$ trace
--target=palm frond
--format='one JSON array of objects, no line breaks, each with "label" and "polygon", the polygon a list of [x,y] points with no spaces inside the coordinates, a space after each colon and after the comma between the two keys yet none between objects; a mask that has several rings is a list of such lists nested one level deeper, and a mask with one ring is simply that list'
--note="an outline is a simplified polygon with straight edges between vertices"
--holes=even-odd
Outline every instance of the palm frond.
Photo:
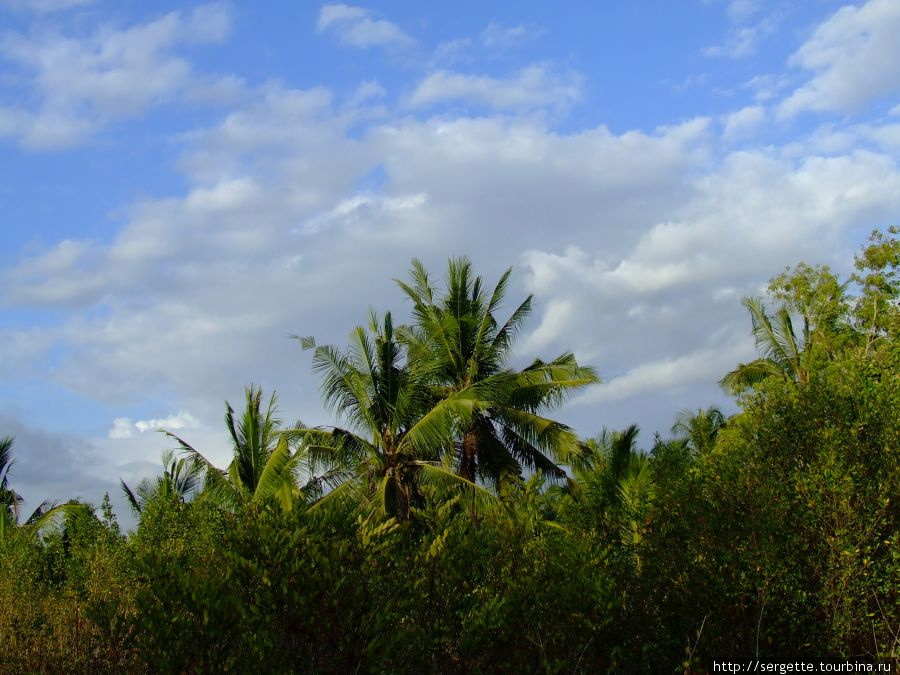
[{"label": "palm frond", "polygon": [[135,516],[139,516],[142,511],[142,506],[136,495],[126,483],[120,478],[121,489],[123,494],[126,498]]},{"label": "palm frond", "polygon": [[784,372],[779,366],[769,359],[761,358],[746,364],[739,364],[737,368],[726,374],[719,382],[720,387],[725,391],[732,394],[738,394],[753,387],[769,377],[783,376]]},{"label": "palm frond", "polygon": [[456,423],[464,425],[471,420],[478,407],[478,399],[472,396],[471,387],[460,392],[454,393],[436,404],[407,430],[399,444],[398,451],[416,457],[425,457],[436,452],[444,446]]},{"label": "palm frond", "polygon": [[502,506],[497,496],[483,487],[456,474],[438,462],[415,461],[411,463],[419,469],[420,475],[419,480],[425,485],[432,486],[442,492],[461,496],[461,504],[473,508],[475,514],[484,516],[496,514]]},{"label": "palm frond", "polygon": [[203,473],[204,481],[203,492],[214,502],[226,508],[235,509],[242,500],[241,487],[228,480],[224,473],[202,454],[185,441],[176,435],[165,430],[159,431],[175,441],[181,447],[181,452],[200,467]]},{"label": "palm frond", "polygon": [[559,461],[566,464],[570,464],[577,461],[582,456],[582,446],[579,439],[572,429],[564,424],[533,413],[505,406],[497,411],[500,420],[526,442],[544,451],[548,451]]}]

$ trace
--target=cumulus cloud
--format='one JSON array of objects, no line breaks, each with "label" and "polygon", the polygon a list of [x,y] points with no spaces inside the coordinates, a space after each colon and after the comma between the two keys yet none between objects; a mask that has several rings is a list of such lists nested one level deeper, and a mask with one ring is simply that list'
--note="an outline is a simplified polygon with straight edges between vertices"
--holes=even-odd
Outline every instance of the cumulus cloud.
[{"label": "cumulus cloud", "polygon": [[675,387],[682,388],[699,383],[705,383],[717,381],[741,359],[747,356],[747,350],[745,344],[732,344],[717,348],[704,348],[678,356],[656,360],[633,367],[626,372],[609,380],[603,387],[597,387],[579,396],[574,402],[578,406],[594,405],[623,400]]},{"label": "cumulus cloud", "polygon": [[533,40],[540,35],[540,31],[529,29],[520,24],[510,26],[497,22],[491,21],[481,34],[481,41],[484,46],[489,49],[505,50],[521,46]]},{"label": "cumulus cloud", "polygon": [[791,93],[779,106],[779,114],[783,117],[790,117],[805,111],[854,113],[873,100],[900,91],[900,70],[896,67],[900,59],[900,4],[892,0],[870,0],[859,6],[849,5],[841,8],[817,28],[812,35],[791,58],[791,64],[812,73],[810,79]]},{"label": "cumulus cloud", "polygon": [[349,104],[354,105],[358,105],[376,99],[381,99],[386,95],[387,90],[375,80],[366,80],[358,85],[350,98]]},{"label": "cumulus cloud", "polygon": [[725,40],[722,44],[710,46],[703,49],[703,54],[708,57],[723,57],[737,60],[749,57],[757,53],[759,45],[762,41],[776,32],[781,24],[782,18],[780,11],[774,11],[753,23],[747,21],[759,11],[759,4],[752,0],[734,0],[728,4],[727,13],[732,24],[729,28]]},{"label": "cumulus cloud", "polygon": [[124,439],[133,437],[134,433],[134,425],[131,419],[126,417],[119,417],[114,419],[111,427],[108,432],[108,437],[112,439]]},{"label": "cumulus cloud", "polygon": [[18,67],[28,84],[22,103],[0,106],[0,135],[16,137],[28,148],[49,149],[75,144],[112,122],[137,116],[149,108],[178,98],[196,94],[198,98],[237,84],[234,78],[199,78],[190,63],[173,52],[179,45],[221,42],[230,32],[231,16],[223,4],[201,5],[190,12],[173,12],[153,21],[121,29],[106,26],[85,37],[69,37],[53,32],[42,31],[25,34],[10,32],[0,38],[0,55]]},{"label": "cumulus cloud", "polygon": [[341,44],[361,49],[373,47],[408,47],[415,44],[415,40],[396,25],[387,20],[374,18],[373,13],[364,8],[342,4],[331,4],[323,6],[320,10],[317,22],[317,31],[333,33]]},{"label": "cumulus cloud", "polygon": [[193,429],[203,426],[191,413],[181,411],[168,417],[134,421],[129,418],[123,417],[115,418],[107,436],[112,439],[124,439],[133,437],[135,431],[142,433],[153,430],[162,429],[169,431],[175,431],[188,428]]},{"label": "cumulus cloud", "polygon": [[[768,277],[798,260],[847,264],[847,232],[882,222],[900,211],[900,174],[891,126],[836,130],[869,140],[864,148],[815,134],[781,146],[729,145],[769,122],[761,106],[743,107],[718,120],[700,117],[653,129],[612,130],[599,122],[568,130],[551,126],[542,112],[580,96],[581,82],[537,64],[506,78],[439,71],[418,82],[404,111],[372,117],[365,107],[383,104],[385,84],[362,84],[357,97],[323,87],[299,89],[277,82],[263,83],[220,119],[179,136],[182,188],[123,208],[117,230],[103,241],[70,237],[21,258],[4,272],[3,298],[12,308],[53,309],[54,320],[41,328],[54,352],[53,381],[107,406],[113,426],[91,445],[104,458],[121,448],[126,455],[115,465],[154,460],[161,446],[136,425],[173,427],[177,418],[133,420],[159,413],[132,411],[149,400],[166,400],[164,411],[190,410],[199,444],[221,416],[222,398],[238,401],[250,381],[279,391],[284,417],[316,424],[334,420],[320,408],[316,379],[290,334],[315,335],[319,343],[344,344],[349,330],[365,318],[368,306],[394,310],[400,322],[408,308],[391,278],[404,276],[413,255],[439,276],[449,255],[469,254],[479,272],[492,282],[509,264],[516,264],[509,305],[535,293],[535,315],[518,343],[516,358],[525,361],[571,349],[608,379],[567,420],[580,429],[639,421],[648,429],[667,429],[673,409],[708,405],[722,373],[753,352],[741,296],[758,290]],[[374,18],[362,8],[333,6],[319,16],[324,32]],[[47,345],[29,352],[29,327],[7,329],[3,337],[24,358],[47,366]],[[431,106],[456,102],[479,106],[478,115],[457,110],[431,115]],[[673,397],[655,408],[633,400],[666,391]],[[228,444],[208,441],[225,462]]]},{"label": "cumulus cloud", "polygon": [[[813,142],[779,149],[742,149],[709,161],[717,138],[704,118],[653,130],[614,133],[603,126],[561,134],[528,116],[397,118],[375,123],[362,135],[351,131],[358,118],[338,111],[329,90],[295,90],[271,83],[217,124],[185,136],[181,167],[189,187],[180,195],[136,204],[111,243],[67,241],[12,268],[5,287],[7,302],[92,309],[68,316],[51,334],[67,347],[54,376],[72,389],[111,403],[179,391],[178,405],[198,420],[215,420],[227,395],[236,399],[251,380],[280,391],[286,417],[323,423],[315,379],[308,374],[308,361],[286,335],[313,334],[320,342],[341,344],[370,305],[404,314],[405,304],[390,278],[403,276],[411,257],[419,257],[438,275],[450,254],[471,254],[478,270],[492,280],[510,263],[517,263],[510,302],[536,293],[535,315],[516,352],[524,360],[572,348],[612,383],[604,403],[624,402],[655,387],[667,389],[679,368],[714,387],[735,348],[746,358],[753,352],[746,319],[738,301],[784,265],[798,260],[831,261],[847,228],[879,221],[900,207],[900,176],[894,158],[871,150],[819,156]],[[111,429],[121,442],[135,442],[143,436],[132,419],[119,419]],[[376,168],[385,176],[377,188],[359,189],[359,182]],[[708,389],[703,398],[678,401],[676,407],[707,405]],[[645,425],[670,423],[665,409]],[[143,420],[147,429],[176,420]]]},{"label": "cumulus cloud", "polygon": [[412,107],[424,107],[454,101],[482,106],[495,110],[512,110],[561,107],[566,107],[579,100],[582,94],[583,78],[577,73],[556,73],[546,65],[533,65],[522,69],[512,77],[500,78],[484,75],[469,75],[443,70],[431,74],[420,83],[409,97],[408,104]]},{"label": "cumulus cloud", "polygon": [[757,106],[748,106],[728,114],[723,118],[723,136],[728,141],[742,140],[752,135],[755,130],[764,122],[766,115],[765,107],[756,105]]},{"label": "cumulus cloud", "polygon": [[735,22],[741,22],[746,20],[759,11],[760,7],[759,0],[732,0],[728,3],[727,12],[730,19]]}]

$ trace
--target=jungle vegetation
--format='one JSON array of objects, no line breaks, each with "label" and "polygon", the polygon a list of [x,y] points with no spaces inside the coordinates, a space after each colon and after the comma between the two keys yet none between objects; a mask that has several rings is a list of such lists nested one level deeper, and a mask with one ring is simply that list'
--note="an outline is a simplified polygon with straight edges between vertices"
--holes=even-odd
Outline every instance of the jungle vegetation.
[{"label": "jungle vegetation", "polygon": [[739,413],[727,418],[716,407],[681,411],[670,430],[647,437],[634,425],[583,439],[553,416],[568,395],[601,382],[597,372],[566,352],[517,369],[509,365],[512,345],[532,309],[530,296],[504,314],[510,271],[491,286],[475,273],[468,259],[453,259],[437,282],[417,260],[399,286],[412,305],[410,325],[395,325],[391,314],[371,314],[343,346],[318,345],[313,338],[299,338],[335,423],[318,427],[281,419],[276,397],[251,384],[241,410],[225,404],[233,460],[218,468],[188,439],[166,434],[162,475],[122,489],[138,520],[136,530],[122,533],[107,495],[101,505],[43,503],[31,517],[22,513],[14,479],[15,439],[0,439],[0,671],[7,673],[157,672],[388,673],[511,673],[692,672],[708,670],[712,660],[899,659],[900,642],[900,239],[894,228],[874,233],[856,257],[856,272],[842,281],[826,267],[798,264],[772,279],[765,296],[744,299],[759,357],[724,374],[720,385],[736,397]]}]

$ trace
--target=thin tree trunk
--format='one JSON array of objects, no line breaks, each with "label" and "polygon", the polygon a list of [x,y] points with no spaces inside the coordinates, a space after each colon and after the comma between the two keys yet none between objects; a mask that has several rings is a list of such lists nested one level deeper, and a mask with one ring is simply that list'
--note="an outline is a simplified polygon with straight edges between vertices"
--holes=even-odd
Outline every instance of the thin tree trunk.
[{"label": "thin tree trunk", "polygon": [[459,475],[467,480],[475,482],[477,439],[474,430],[468,430],[463,434],[462,454],[459,471]]}]

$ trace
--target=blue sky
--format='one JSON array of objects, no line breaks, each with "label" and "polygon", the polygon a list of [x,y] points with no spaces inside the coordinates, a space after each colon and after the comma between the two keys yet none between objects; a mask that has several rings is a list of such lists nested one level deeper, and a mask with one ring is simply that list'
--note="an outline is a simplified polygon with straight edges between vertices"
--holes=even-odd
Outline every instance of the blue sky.
[{"label": "blue sky", "polygon": [[224,399],[238,404],[251,381],[279,394],[283,417],[317,424],[335,421],[321,406],[308,358],[287,336],[296,332],[340,345],[370,306],[404,315],[406,307],[391,278],[404,277],[414,256],[439,275],[449,255],[467,254],[490,281],[514,266],[510,305],[533,292],[536,310],[516,349],[520,361],[570,350],[598,368],[606,383],[572,401],[559,414],[585,435],[638,422],[646,444],[684,408],[731,404],[715,386],[722,374],[754,353],[740,297],[760,292],[768,278],[800,259],[846,272],[869,230],[896,223],[900,205],[900,4],[893,0],[764,2],[755,0],[609,3],[482,2],[329,4],[297,3],[154,3],[89,0],[0,0],[0,263],[0,433],[17,435],[14,483],[29,501],[77,496],[98,503],[104,491],[153,473],[166,440],[152,430],[161,425],[178,432],[224,463],[228,449],[221,422]]}]

